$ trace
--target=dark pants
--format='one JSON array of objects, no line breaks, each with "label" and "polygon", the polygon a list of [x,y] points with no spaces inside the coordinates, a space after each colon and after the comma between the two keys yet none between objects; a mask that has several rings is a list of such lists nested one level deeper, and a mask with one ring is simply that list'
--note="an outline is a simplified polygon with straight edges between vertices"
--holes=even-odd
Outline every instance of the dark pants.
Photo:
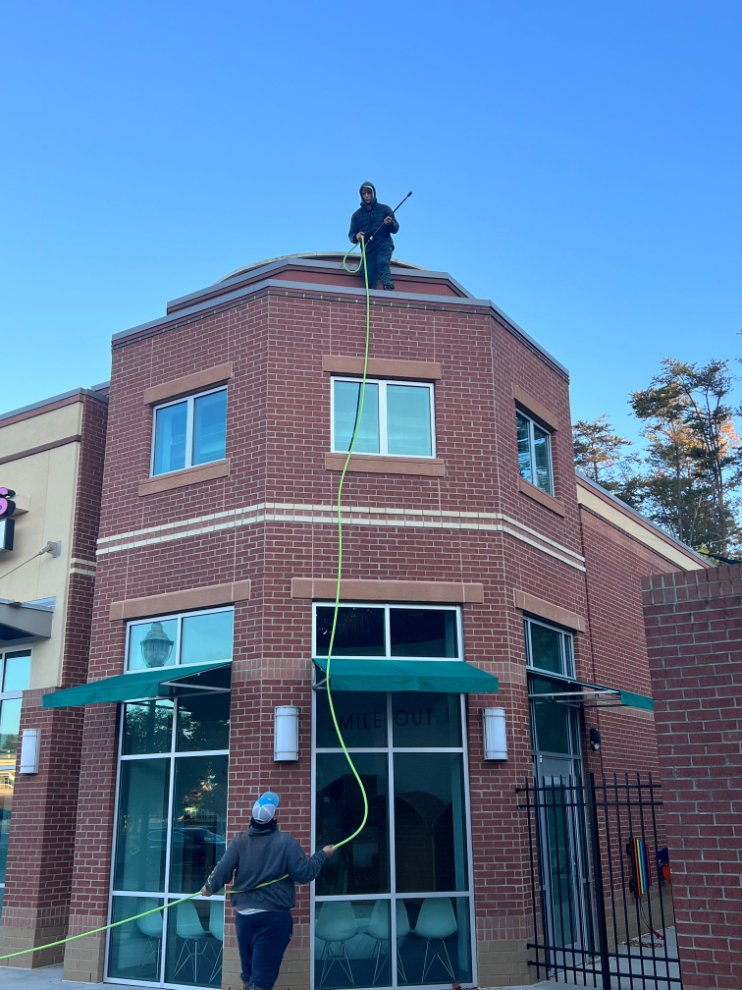
[{"label": "dark pants", "polygon": [[241,978],[246,985],[254,985],[265,990],[272,990],[278,975],[283,956],[292,936],[293,920],[289,911],[266,911],[249,915],[235,914],[235,923],[242,968]]},{"label": "dark pants", "polygon": [[379,247],[374,250],[373,245],[366,253],[369,289],[376,289],[379,278],[384,289],[394,290],[390,267],[393,250],[391,243],[388,239],[381,243]]}]

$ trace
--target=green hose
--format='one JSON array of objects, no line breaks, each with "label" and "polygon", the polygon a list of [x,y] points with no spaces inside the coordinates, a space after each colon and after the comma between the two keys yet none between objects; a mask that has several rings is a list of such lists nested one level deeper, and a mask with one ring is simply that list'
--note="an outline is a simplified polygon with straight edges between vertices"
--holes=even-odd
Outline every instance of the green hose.
[{"label": "green hose", "polygon": [[[342,510],[341,503],[344,480],[358,435],[362,418],[366,386],[370,329],[370,299],[365,248],[365,243],[361,241],[362,256],[357,269],[348,268],[346,261],[353,248],[348,249],[343,259],[343,266],[350,274],[358,274],[363,267],[366,296],[366,329],[363,373],[359,405],[353,434],[341,476],[337,496],[338,542],[338,571],[333,620],[327,659],[326,680],[328,701],[334,726],[344,754],[361,790],[364,804],[364,812],[361,824],[351,835],[334,844],[337,848],[353,840],[365,827],[368,817],[368,797],[364,786],[345,744],[336,715],[332,698],[330,677],[332,653],[338,618],[341,586],[342,556]],[[118,926],[173,907],[200,896],[198,892],[101,927],[57,941],[0,956],[0,961],[21,955],[46,949],[111,929]],[[286,879],[288,874],[281,877],[262,883],[251,889],[255,890]],[[232,890],[228,893],[240,893],[245,892]]]}]

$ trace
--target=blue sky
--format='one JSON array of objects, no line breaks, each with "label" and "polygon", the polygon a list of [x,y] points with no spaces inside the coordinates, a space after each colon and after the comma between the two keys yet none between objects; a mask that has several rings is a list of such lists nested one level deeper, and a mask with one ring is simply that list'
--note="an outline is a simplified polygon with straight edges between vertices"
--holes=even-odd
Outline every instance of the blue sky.
[{"label": "blue sky", "polygon": [[108,378],[111,334],[163,314],[166,300],[199,289],[244,263],[291,252],[343,249],[360,180],[370,177],[390,205],[415,190],[400,216],[397,256],[452,274],[478,296],[493,299],[571,371],[573,418],[608,414],[617,429],[634,439],[638,432],[627,411],[628,392],[646,386],[664,356],[698,361],[738,356],[740,339],[742,88],[742,4],[723,0],[589,1],[497,0],[493,2],[258,3],[133,0],[108,3],[43,1],[31,5],[5,4],[0,13],[0,115],[4,139],[0,167],[3,202],[0,411]]}]

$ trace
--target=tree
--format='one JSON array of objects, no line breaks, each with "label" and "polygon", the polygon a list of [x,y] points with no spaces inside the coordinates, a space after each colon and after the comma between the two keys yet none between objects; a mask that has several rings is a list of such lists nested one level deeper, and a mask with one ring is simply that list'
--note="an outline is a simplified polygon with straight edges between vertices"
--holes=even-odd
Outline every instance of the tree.
[{"label": "tree", "polygon": [[620,460],[622,447],[631,445],[629,441],[618,436],[613,430],[605,414],[594,421],[579,420],[573,426],[573,437],[575,464],[587,475],[598,483],[611,487],[613,482],[612,472]]}]

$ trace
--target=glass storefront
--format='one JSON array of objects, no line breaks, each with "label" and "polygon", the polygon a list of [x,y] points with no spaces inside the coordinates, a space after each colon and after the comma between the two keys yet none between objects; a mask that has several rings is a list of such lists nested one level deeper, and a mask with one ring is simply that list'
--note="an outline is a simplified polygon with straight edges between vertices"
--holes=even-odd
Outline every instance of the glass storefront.
[{"label": "glass storefront", "polygon": [[0,652],[0,914],[2,910],[7,863],[8,846],[15,779],[15,771],[19,737],[22,699],[22,692],[29,687],[31,667],[31,650]]},{"label": "glass storefront", "polygon": [[[344,740],[366,790],[369,804],[368,822],[359,836],[339,849],[317,878],[313,898],[314,990],[357,987],[450,986],[453,982],[472,983],[472,910],[464,708],[461,695],[431,693],[333,692],[333,699]],[[314,848],[351,834],[363,818],[363,798],[343,752],[330,716],[326,690],[317,689],[315,707]]]},{"label": "glass storefront", "polygon": [[122,714],[117,815],[112,883],[111,922],[133,919],[111,930],[109,938],[107,978],[156,986],[220,987],[224,923],[224,897],[200,898],[139,917],[134,917],[198,890],[225,851],[227,801],[230,692],[230,669],[224,666],[198,678],[198,690],[184,677],[174,699],[153,699],[124,705]]}]

